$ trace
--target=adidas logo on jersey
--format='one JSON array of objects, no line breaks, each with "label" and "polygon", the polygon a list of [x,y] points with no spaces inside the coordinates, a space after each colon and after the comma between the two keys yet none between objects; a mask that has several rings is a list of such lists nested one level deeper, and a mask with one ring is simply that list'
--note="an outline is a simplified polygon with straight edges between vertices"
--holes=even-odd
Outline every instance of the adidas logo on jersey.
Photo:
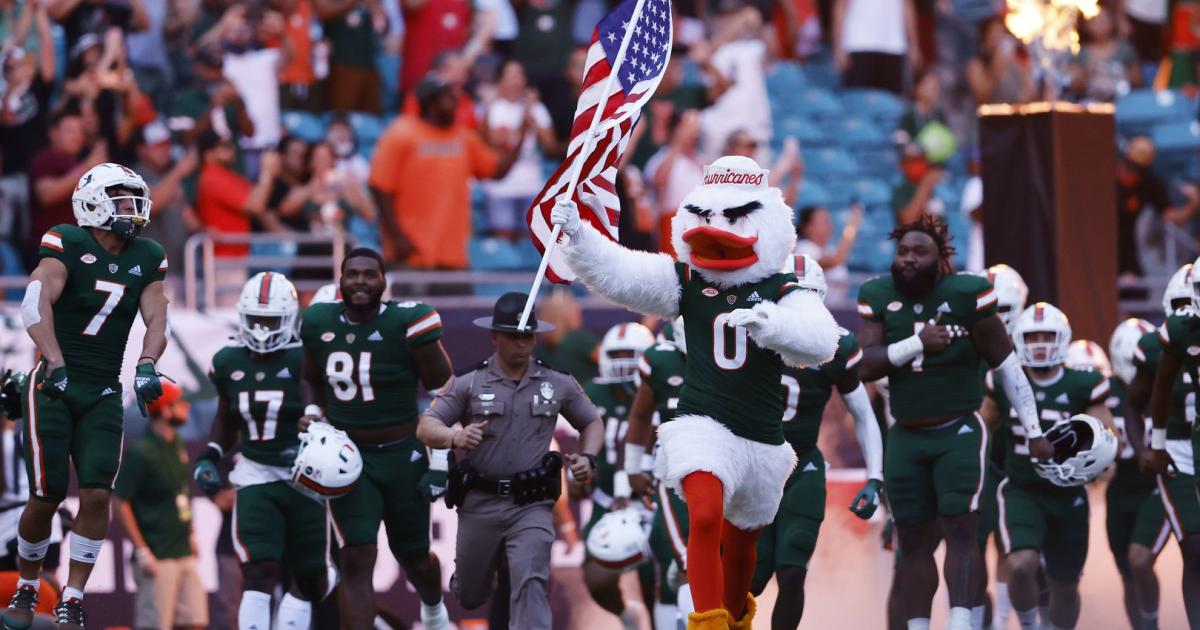
[{"label": "adidas logo on jersey", "polygon": [[282,379],[288,378],[292,378],[289,370],[285,365],[275,376]]},{"label": "adidas logo on jersey", "polygon": [[1060,393],[1055,399],[1056,404],[1069,404],[1069,398],[1066,393]]},{"label": "adidas logo on jersey", "polygon": [[376,330],[369,335],[367,339],[369,341],[382,341],[383,339],[378,330]]},{"label": "adidas logo on jersey", "polygon": [[105,389],[101,392],[100,396],[105,396],[112,395],[116,393],[114,389],[110,387]]},{"label": "adidas logo on jersey", "polygon": [[1072,505],[1072,507],[1078,507],[1084,505],[1086,503],[1085,499],[1081,496],[1082,497],[1077,497],[1074,501]]},{"label": "adidas logo on jersey", "polygon": [[969,434],[975,431],[968,425],[964,425],[957,431],[957,435]]},{"label": "adidas logo on jersey", "polygon": [[939,313],[950,313],[951,309],[947,302],[943,302],[938,306],[937,311]]},{"label": "adidas logo on jersey", "polygon": [[415,462],[420,460],[423,456],[421,450],[414,450],[410,456],[410,462]]},{"label": "adidas logo on jersey", "polygon": [[802,470],[802,472],[810,472],[817,471],[818,469],[813,462],[810,461]]},{"label": "adidas logo on jersey", "polygon": [[130,274],[136,276],[142,276],[142,270],[140,269],[140,265],[136,265],[128,271]]},{"label": "adidas logo on jersey", "polygon": [[746,299],[747,302],[762,302],[763,300],[759,294],[755,289]]}]

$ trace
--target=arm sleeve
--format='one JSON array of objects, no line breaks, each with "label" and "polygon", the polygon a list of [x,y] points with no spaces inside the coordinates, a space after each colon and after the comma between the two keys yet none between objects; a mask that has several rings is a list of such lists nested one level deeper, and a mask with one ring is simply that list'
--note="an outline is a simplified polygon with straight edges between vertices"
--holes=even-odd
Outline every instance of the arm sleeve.
[{"label": "arm sleeve", "polygon": [[448,426],[452,425],[462,420],[466,416],[468,398],[473,372],[465,375],[452,377],[451,381],[438,392],[422,415],[434,418]]},{"label": "arm sleeve", "polygon": [[430,306],[420,303],[415,309],[406,331],[406,343],[411,347],[418,347],[432,343],[440,339],[442,335],[442,324],[439,313]]},{"label": "arm sleeve", "polygon": [[571,383],[567,389],[569,393],[562,406],[560,412],[576,430],[581,431],[591,422],[599,420],[600,416],[598,409],[587,396],[579,382],[572,377],[564,376]]},{"label": "arm sleeve", "polygon": [[856,389],[849,393],[843,395],[844,402],[854,418],[856,433],[864,458],[869,479],[883,479],[883,451],[882,436],[864,384],[860,383]]}]

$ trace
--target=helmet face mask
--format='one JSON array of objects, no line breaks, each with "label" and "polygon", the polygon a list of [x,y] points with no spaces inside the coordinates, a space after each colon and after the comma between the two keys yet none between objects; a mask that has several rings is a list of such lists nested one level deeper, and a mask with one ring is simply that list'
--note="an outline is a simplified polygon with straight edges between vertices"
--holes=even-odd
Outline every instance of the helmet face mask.
[{"label": "helmet face mask", "polygon": [[72,206],[77,224],[81,227],[108,230],[126,239],[135,238],[150,222],[152,203],[149,196],[149,187],[137,173],[119,164],[105,163],[91,168],[80,180],[72,195]]},{"label": "helmet face mask", "polygon": [[1113,432],[1096,419],[1085,414],[1079,414],[1066,421],[1058,423],[1044,435],[1056,450],[1051,462],[1034,462],[1035,470],[1041,476],[1059,487],[1072,487],[1086,484],[1098,477],[1115,459],[1119,446],[1119,441]]},{"label": "helmet face mask", "polygon": [[596,381],[602,383],[634,383],[638,373],[638,365],[645,350],[655,344],[655,337],[646,327],[638,323],[617,324],[607,331],[599,346],[598,357],[598,374]]},{"label": "helmet face mask", "polygon": [[1027,368],[1050,368],[1060,365],[1065,361],[1071,340],[1071,328],[1065,315],[1055,306],[1042,302],[1029,307],[1016,318],[1011,335],[1018,359]]},{"label": "helmet face mask", "polygon": [[237,306],[239,317],[239,338],[248,349],[257,354],[266,354],[280,350],[295,340],[298,315],[298,301],[294,287],[284,276],[271,272],[265,272],[256,275],[244,285]]}]

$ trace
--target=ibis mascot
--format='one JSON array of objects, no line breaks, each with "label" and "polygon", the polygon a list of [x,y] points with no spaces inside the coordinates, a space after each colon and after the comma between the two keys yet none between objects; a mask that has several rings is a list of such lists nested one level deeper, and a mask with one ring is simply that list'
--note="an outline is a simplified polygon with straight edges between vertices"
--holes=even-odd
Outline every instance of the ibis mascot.
[{"label": "ibis mascot", "polygon": [[659,426],[656,475],[688,503],[687,573],[695,610],[689,616],[688,629],[749,629],[756,609],[749,589],[755,565],[755,544],[759,531],[773,520],[797,457],[783,436],[782,423],[786,400],[780,381],[783,364],[797,367],[816,366],[834,357],[840,331],[816,290],[799,285],[795,274],[785,270],[796,242],[792,209],[785,204],[780,190],[768,185],[768,173],[750,158],[727,155],[705,168],[703,182],[687,195],[672,220],[671,240],[679,258],[625,249],[580,219],[578,209],[571,201],[556,205],[550,216],[566,236],[562,245],[567,263],[588,288],[632,310],[670,320],[681,314],[689,352],[676,418]]}]

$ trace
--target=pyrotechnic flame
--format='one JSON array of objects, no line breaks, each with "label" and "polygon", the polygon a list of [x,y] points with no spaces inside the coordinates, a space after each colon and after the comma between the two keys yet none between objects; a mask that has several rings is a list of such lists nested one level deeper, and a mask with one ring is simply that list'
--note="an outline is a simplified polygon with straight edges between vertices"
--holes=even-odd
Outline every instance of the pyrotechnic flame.
[{"label": "pyrotechnic flame", "polygon": [[1086,19],[1091,19],[1100,12],[1098,0],[1006,0],[1008,11],[1005,18],[1005,25],[1012,34],[1027,44],[1032,44],[1037,41],[1042,49],[1049,51],[1070,51],[1077,54],[1079,48],[1079,36],[1076,27],[1077,16],[1081,15]]}]

